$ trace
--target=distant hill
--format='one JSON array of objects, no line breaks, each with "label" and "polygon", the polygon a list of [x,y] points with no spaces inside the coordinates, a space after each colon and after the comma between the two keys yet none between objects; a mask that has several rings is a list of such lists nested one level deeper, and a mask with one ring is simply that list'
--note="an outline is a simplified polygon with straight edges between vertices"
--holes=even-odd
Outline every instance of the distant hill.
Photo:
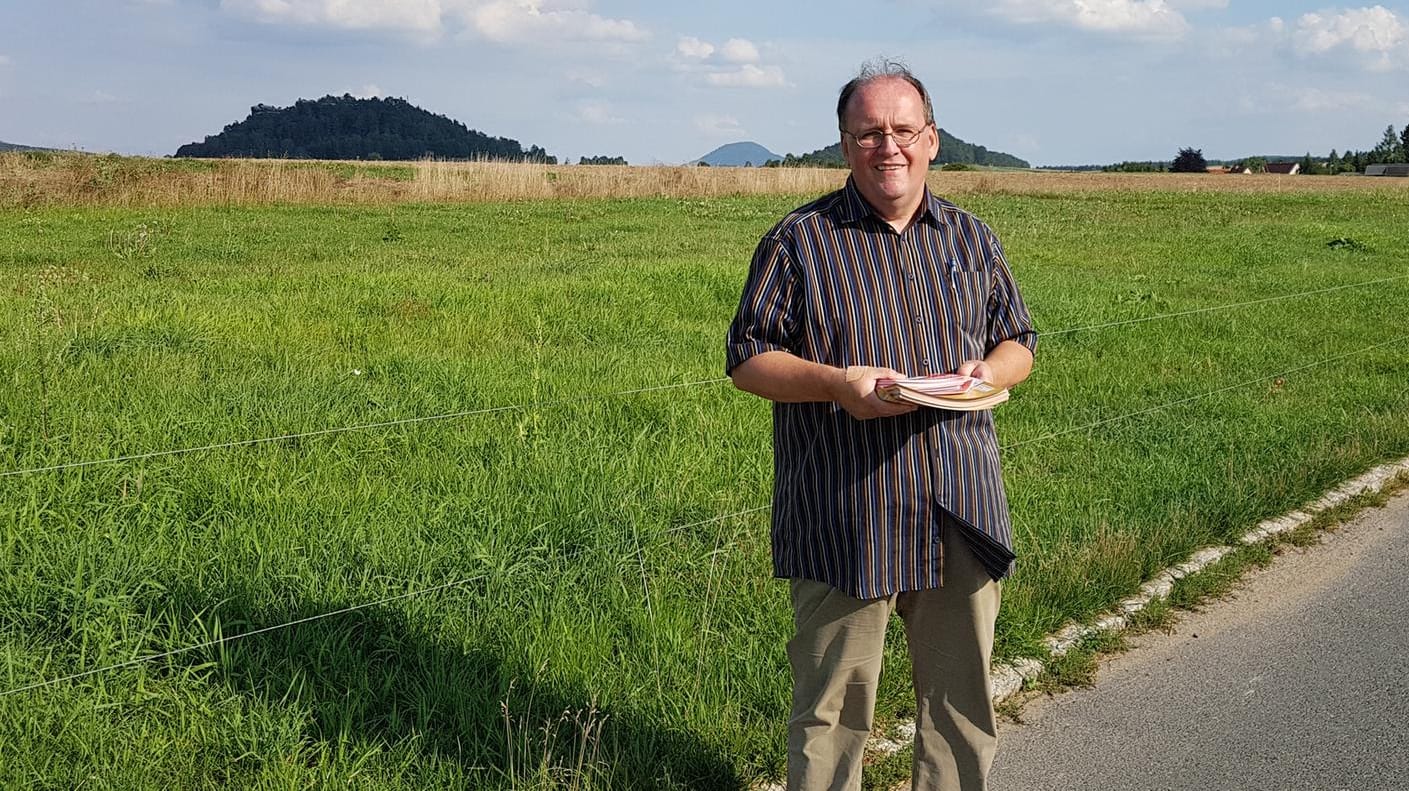
[{"label": "distant hill", "polygon": [[11,151],[53,151],[57,149],[43,148],[16,144],[0,141],[0,152]]},{"label": "distant hill", "polygon": [[[939,128],[941,142],[939,155],[932,164],[962,163],[997,167],[1029,168],[1028,162],[1010,154],[990,150],[983,146],[968,143]],[[845,167],[840,141],[824,148],[798,156],[790,154],[783,158],[783,166]]]},{"label": "distant hill", "polygon": [[175,154],[179,157],[220,157],[408,160],[421,158],[518,160],[525,159],[556,163],[556,159],[538,146],[523,147],[517,140],[486,135],[450,118],[423,110],[400,98],[359,99],[346,94],[341,97],[328,96],[315,100],[299,99],[293,106],[283,108],[260,104],[253,106],[247,119],[226,126],[220,134],[205,137],[204,142],[182,145]]},{"label": "distant hill", "polygon": [[761,167],[771,160],[782,160],[783,156],[774,153],[757,143],[749,141],[732,143],[719,147],[690,164],[704,163],[713,166],[750,166]]}]

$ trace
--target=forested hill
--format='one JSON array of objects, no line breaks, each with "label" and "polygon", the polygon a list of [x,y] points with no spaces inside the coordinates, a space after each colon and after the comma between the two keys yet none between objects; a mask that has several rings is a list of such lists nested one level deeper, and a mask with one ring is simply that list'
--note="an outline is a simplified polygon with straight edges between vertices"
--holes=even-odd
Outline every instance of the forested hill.
[{"label": "forested hill", "polygon": [[43,148],[10,143],[0,141],[0,152],[13,151],[25,152],[23,151],[38,152],[54,151],[57,149]]},{"label": "forested hill", "polygon": [[557,160],[537,145],[524,149],[517,140],[486,135],[448,117],[431,113],[398,98],[359,99],[345,94],[341,97],[327,96],[317,100],[300,99],[292,106],[283,108],[260,104],[252,107],[247,119],[226,126],[220,134],[205,137],[204,142],[182,145],[175,154],[179,157],[223,157],[410,160],[423,158],[464,159],[533,160],[554,164]]},{"label": "forested hill", "polygon": [[[934,160],[935,164],[959,163],[1001,167],[1029,168],[1030,163],[1007,153],[992,151],[983,146],[968,143],[957,138],[940,127],[939,132],[941,140],[939,156]],[[782,162],[783,166],[845,167],[839,142],[797,157],[789,153]]]}]

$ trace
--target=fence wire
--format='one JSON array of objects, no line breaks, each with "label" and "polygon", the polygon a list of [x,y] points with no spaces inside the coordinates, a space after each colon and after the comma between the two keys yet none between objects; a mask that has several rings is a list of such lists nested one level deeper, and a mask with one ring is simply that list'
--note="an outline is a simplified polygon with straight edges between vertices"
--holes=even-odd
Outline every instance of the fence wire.
[{"label": "fence wire", "polygon": [[[295,440],[359,431],[366,431],[421,423],[440,422],[476,416],[653,392],[719,384],[730,380],[722,377],[686,383],[664,385],[530,404],[518,404],[475,409],[428,416],[377,422],[183,448],[140,453],[107,458],[11,470],[0,472],[0,478],[20,476],[240,447]],[[1159,320],[1209,313],[1409,279],[1409,274],[1398,276],[1215,306],[1065,329],[1041,332],[1040,337],[1054,337]]]},{"label": "fence wire", "polygon": [[1215,306],[1104,323],[1055,331],[1039,333],[1040,337],[1058,337],[1064,335],[1110,328],[1158,320],[1210,313],[1309,296],[1356,288],[1360,288],[1408,279],[1409,274],[1295,293]]},{"label": "fence wire", "polygon": [[[147,655],[69,675],[32,683],[0,692],[0,698],[53,686],[109,672],[226,644],[243,639],[390,603],[462,587],[480,578],[476,576],[420,589],[336,610],[168,651]],[[1001,447],[1005,451],[1072,433],[1092,430],[1113,423],[1196,401],[1236,389],[1279,378],[1389,346],[1409,342],[1409,335],[1404,335],[1350,352],[1343,353],[1274,373],[1266,374],[1199,394],[1084,425],[1050,433]],[[700,526],[769,510],[771,506],[763,505],[670,528],[666,532],[677,532]],[[676,385],[653,389],[664,389],[691,385]]]},{"label": "fence wire", "polygon": [[685,383],[664,385],[529,404],[520,404],[483,408],[428,416],[400,419],[243,440],[192,447],[149,452],[102,459],[61,464],[0,472],[0,478],[110,464],[277,442],[297,440],[328,435],[458,419],[473,416],[563,405],[573,403],[676,389],[700,387],[724,382],[729,380],[724,377]]}]

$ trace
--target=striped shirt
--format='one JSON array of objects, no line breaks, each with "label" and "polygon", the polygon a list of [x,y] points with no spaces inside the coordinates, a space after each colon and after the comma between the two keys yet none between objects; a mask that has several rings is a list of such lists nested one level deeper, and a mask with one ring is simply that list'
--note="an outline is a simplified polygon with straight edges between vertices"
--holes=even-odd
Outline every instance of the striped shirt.
[{"label": "striped shirt", "polygon": [[[902,234],[874,214],[849,178],[846,187],[793,211],[760,240],[727,341],[727,372],[754,355],[778,349],[829,366],[885,366],[912,375],[951,372],[967,359],[980,359],[1001,342],[1011,339],[1035,351],[1036,333],[994,232],[974,216],[926,191],[921,216]],[[1013,562],[1010,522],[991,413],[923,408],[901,416],[859,421],[832,402],[773,404],[775,467],[772,539],[775,576],[820,581],[861,599],[941,586],[941,531],[947,524],[960,528],[995,580],[1007,575]]]}]

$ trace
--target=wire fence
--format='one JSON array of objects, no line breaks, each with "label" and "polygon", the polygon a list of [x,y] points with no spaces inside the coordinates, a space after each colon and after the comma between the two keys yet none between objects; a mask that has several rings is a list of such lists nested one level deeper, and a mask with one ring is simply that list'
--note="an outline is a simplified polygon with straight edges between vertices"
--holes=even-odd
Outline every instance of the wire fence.
[{"label": "wire fence", "polygon": [[1083,332],[1112,328],[1165,319],[1218,312],[1227,310],[1352,289],[1384,284],[1402,280],[1409,279],[1409,274],[1392,277],[1282,295],[1170,313],[1128,319],[1041,333],[1041,337],[1055,337]]},{"label": "wire fence", "polygon": [[556,406],[573,403],[678,389],[699,387],[726,382],[726,377],[691,382],[663,385],[528,404],[517,404],[460,411],[456,412],[331,428],[198,446],[134,454],[108,458],[12,470],[0,472],[0,478],[18,476],[165,457],[208,451],[303,439],[337,434],[459,419],[474,416]]},{"label": "wire fence", "polygon": [[1260,383],[1286,377],[1292,374],[1326,365],[1333,362],[1362,354],[1381,348],[1409,341],[1409,335],[1404,335],[1350,352],[1343,353],[1274,373],[1263,375],[1202,393],[1133,412],[1054,432],[1002,446],[1001,450],[1006,451],[1070,434],[1094,430],[1103,426],[1205,399],[1223,393]]},{"label": "wire fence", "polygon": [[[459,580],[427,587],[328,612],[302,618],[163,652],[151,654],[68,675],[40,681],[1,691],[0,698],[66,683],[124,668],[131,667],[226,644],[247,638],[366,609],[462,587],[480,579],[481,574]],[[1074,433],[1094,430],[1107,425],[1197,401],[1252,385],[1281,378],[1386,347],[1409,342],[1408,334],[1355,350],[1335,355],[1309,363],[1252,378],[1187,397],[1003,446],[1005,451]],[[693,528],[767,511],[771,506],[763,505],[670,528],[666,532],[680,532]],[[694,385],[674,385],[613,394],[618,395]]]},{"label": "wire fence", "polygon": [[[725,376],[711,379],[587,395],[532,404],[517,404],[480,408],[433,415],[359,424],[182,448],[155,451],[98,459],[0,471],[0,478],[13,477],[219,450],[306,439],[352,432],[367,431],[425,423],[442,422],[476,416],[540,408],[662,391],[708,386],[729,381]],[[1375,285],[1409,279],[1409,274],[1246,301],[1078,327],[1042,332],[1040,337],[1055,337],[1154,321],[1215,312]]]}]

